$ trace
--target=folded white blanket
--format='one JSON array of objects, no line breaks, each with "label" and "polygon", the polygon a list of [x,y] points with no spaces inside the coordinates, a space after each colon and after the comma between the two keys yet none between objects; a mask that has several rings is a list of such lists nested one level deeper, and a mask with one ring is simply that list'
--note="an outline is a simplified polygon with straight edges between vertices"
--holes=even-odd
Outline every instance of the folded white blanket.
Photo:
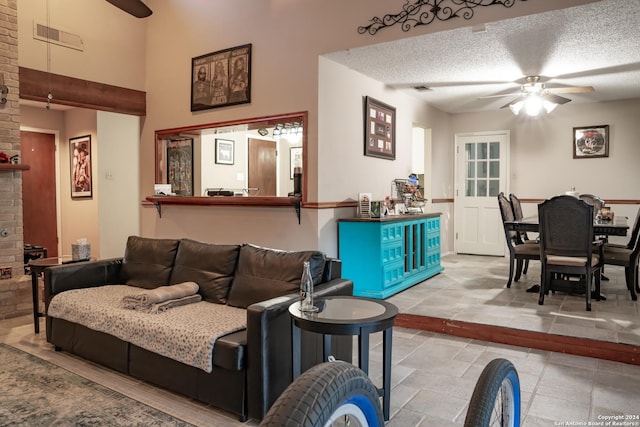
[{"label": "folded white blanket", "polygon": [[188,296],[195,295],[198,291],[199,287],[197,283],[193,282],[185,282],[174,285],[168,286],[163,286],[137,294],[129,295],[125,296],[122,301],[124,308],[145,311],[149,311],[153,305],[165,302],[171,300],[179,299]]},{"label": "folded white blanket", "polygon": [[176,299],[174,299],[155,304],[152,305],[148,312],[154,314],[160,313],[172,308],[197,302],[201,301],[202,299],[201,295],[197,294]]}]

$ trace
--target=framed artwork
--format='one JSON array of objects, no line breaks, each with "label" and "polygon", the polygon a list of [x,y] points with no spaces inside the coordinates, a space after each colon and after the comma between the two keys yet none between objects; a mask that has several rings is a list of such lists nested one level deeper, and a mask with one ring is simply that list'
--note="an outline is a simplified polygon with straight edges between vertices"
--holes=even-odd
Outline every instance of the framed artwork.
[{"label": "framed artwork", "polygon": [[391,160],[395,160],[396,154],[395,131],[395,123],[396,109],[370,97],[366,96],[364,100],[364,155],[382,158]]},{"label": "framed artwork", "polygon": [[215,142],[215,163],[217,164],[234,165],[234,140],[216,139]]},{"label": "framed artwork", "polygon": [[70,139],[69,144],[71,180],[71,198],[92,198],[92,179],[91,156],[91,136],[87,135]]},{"label": "framed artwork", "polygon": [[196,111],[233,105],[245,103],[249,103],[251,99],[251,44],[244,45],[206,54],[192,59],[191,86],[191,112]]},{"label": "framed artwork", "polygon": [[598,126],[576,127],[573,128],[573,158],[575,159],[609,157],[609,125],[596,125]]},{"label": "framed artwork", "polygon": [[294,179],[294,171],[296,167],[302,168],[302,147],[290,147],[290,179]]},{"label": "framed artwork", "polygon": [[171,185],[172,193],[183,196],[193,196],[193,139],[188,138],[186,139],[171,140],[167,141],[167,183]]}]

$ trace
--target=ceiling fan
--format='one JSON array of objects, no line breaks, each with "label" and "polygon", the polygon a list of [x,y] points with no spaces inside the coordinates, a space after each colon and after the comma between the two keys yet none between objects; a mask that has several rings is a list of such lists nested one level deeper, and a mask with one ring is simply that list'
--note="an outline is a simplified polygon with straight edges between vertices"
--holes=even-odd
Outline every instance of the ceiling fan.
[{"label": "ceiling fan", "polygon": [[152,13],[151,9],[144,4],[141,0],[105,0],[108,2],[122,10],[138,18],[144,18],[150,16]]},{"label": "ceiling fan", "polygon": [[525,76],[525,83],[521,84],[520,93],[511,93],[485,96],[480,99],[510,96],[519,96],[500,108],[510,107],[513,110],[516,105],[522,106],[522,103],[532,98],[536,98],[540,101],[556,105],[561,105],[570,102],[571,99],[556,95],[559,93],[586,93],[595,91],[592,86],[579,86],[555,88],[547,88],[545,84],[541,82],[541,76]]}]

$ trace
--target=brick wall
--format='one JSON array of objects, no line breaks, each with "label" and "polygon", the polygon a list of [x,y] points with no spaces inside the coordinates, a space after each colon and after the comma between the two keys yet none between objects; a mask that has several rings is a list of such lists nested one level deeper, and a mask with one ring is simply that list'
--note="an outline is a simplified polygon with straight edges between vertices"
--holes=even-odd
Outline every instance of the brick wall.
[{"label": "brick wall", "polygon": [[[31,292],[30,281],[24,276],[23,263],[22,179],[22,172],[18,170],[2,170],[0,164],[0,319],[26,314],[31,310]],[[20,153],[20,120],[18,72],[17,0],[0,0],[0,72],[4,77],[4,81],[9,90],[6,104],[0,104],[0,151],[12,156]],[[11,267],[12,279],[2,278],[2,272]]]}]

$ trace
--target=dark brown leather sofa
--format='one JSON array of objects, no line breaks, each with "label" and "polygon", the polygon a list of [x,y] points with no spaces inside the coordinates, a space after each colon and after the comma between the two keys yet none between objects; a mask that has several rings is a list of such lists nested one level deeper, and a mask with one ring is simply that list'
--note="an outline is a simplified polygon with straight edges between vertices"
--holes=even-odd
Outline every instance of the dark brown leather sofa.
[{"label": "dark brown leather sofa", "polygon": [[[46,309],[54,296],[67,290],[115,284],[125,284],[148,289],[188,281],[198,282],[203,301],[247,308],[247,329],[220,337],[214,342],[213,369],[210,373],[149,351],[108,334],[60,318],[46,317],[46,339],[58,350],[64,350],[115,370],[204,402],[238,415],[241,420],[262,418],[276,399],[292,381],[291,321],[287,307],[299,298],[298,287],[304,259],[311,262],[317,296],[352,295],[353,282],[340,278],[341,265],[339,260],[327,259],[318,251],[288,252],[248,245],[215,245],[184,239],[152,239],[133,236],[128,239],[124,258],[68,264],[49,268],[44,272]],[[302,369],[322,362],[322,336],[302,331]],[[351,361],[352,337],[332,337],[335,358]]]}]

